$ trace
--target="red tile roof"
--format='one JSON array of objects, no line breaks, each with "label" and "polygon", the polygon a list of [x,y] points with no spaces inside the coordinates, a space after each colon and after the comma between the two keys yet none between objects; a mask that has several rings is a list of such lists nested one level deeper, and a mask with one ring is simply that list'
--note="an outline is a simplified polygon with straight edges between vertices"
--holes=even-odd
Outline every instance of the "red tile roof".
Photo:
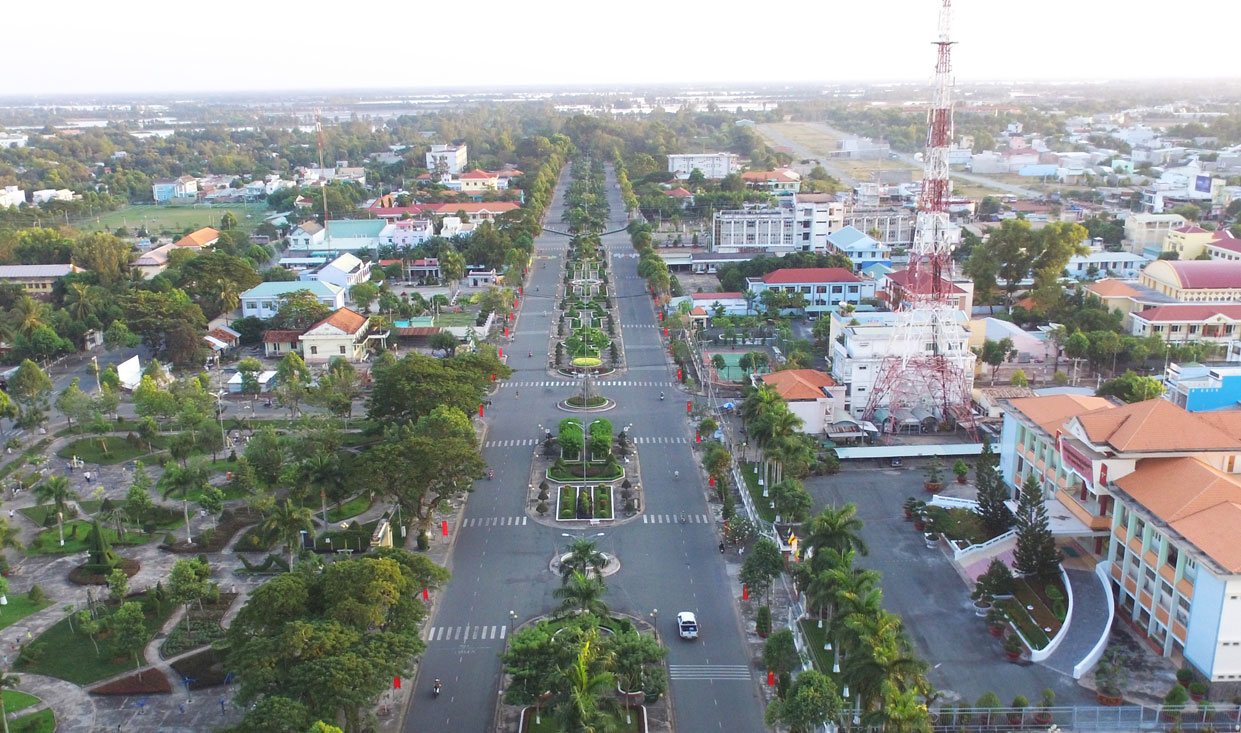
[{"label": "red tile roof", "polygon": [[521,208],[519,204],[512,202],[452,202],[440,204],[425,204],[426,209],[441,214],[452,214],[464,210],[467,214],[486,211],[497,214],[516,210]]},{"label": "red tile roof", "polygon": [[689,191],[682,187],[677,187],[672,189],[665,191],[665,195],[676,198],[685,198],[692,197],[693,194]]},{"label": "red tile roof", "polygon": [[1219,305],[1201,304],[1186,304],[1182,305],[1166,305],[1149,308],[1134,314],[1134,316],[1152,322],[1187,322],[1202,321],[1219,314],[1231,320],[1241,320],[1241,304],[1223,304]]},{"label": "red tile roof", "polygon": [[235,344],[239,341],[239,337],[233,333],[232,333],[221,328],[216,328],[207,332],[206,335],[226,343]]},{"label": "red tile roof", "polygon": [[752,182],[762,183],[775,181],[782,182],[797,182],[799,178],[789,174],[787,170],[778,170],[756,171],[749,171],[742,174],[743,181]]},{"label": "red tile roof", "polygon": [[808,369],[794,369],[774,372],[763,376],[762,381],[767,384],[773,386],[784,400],[814,400],[827,397],[822,388],[838,385],[830,375],[816,370]]},{"label": "red tile roof", "polygon": [[[888,273],[883,277],[905,290],[910,289],[908,284],[909,276],[909,270],[901,270]],[[964,290],[951,282],[941,278],[941,290],[946,293],[955,294],[965,294]]]},{"label": "red tile roof", "polygon": [[481,170],[482,169],[476,169],[458,176],[462,179],[484,179],[497,178],[496,174]]},{"label": "red tile roof", "polygon": [[300,338],[301,332],[294,330],[269,330],[264,333],[263,338],[264,343],[296,343]]},{"label": "red tile roof", "polygon": [[308,332],[326,324],[334,326],[347,334],[357,333],[367,322],[368,318],[347,308],[340,308],[326,318],[313,325]]},{"label": "red tile roof", "polygon": [[176,242],[176,246],[183,247],[204,247],[214,241],[219,240],[220,232],[214,228],[206,227],[193,232],[180,239]]},{"label": "red tile roof", "polygon": [[1191,234],[1200,233],[1205,233],[1207,230],[1195,225],[1185,225],[1174,230],[1175,232]]},{"label": "red tile roof", "polygon": [[862,282],[859,278],[850,271],[843,268],[833,267],[829,268],[783,268],[763,276],[762,281],[768,284],[808,284],[826,282],[834,283],[841,282]]},{"label": "red tile roof", "polygon": [[691,296],[693,300],[705,300],[744,299],[744,294],[740,292],[722,291],[723,292],[697,293],[693,293]]}]

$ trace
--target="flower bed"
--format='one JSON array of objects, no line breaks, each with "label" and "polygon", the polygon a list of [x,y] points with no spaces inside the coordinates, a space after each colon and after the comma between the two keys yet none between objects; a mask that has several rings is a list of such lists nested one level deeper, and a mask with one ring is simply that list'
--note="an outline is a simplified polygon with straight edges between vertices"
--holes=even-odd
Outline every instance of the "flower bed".
[{"label": "flower bed", "polygon": [[[1045,588],[1041,593],[1036,580],[1033,586],[1024,578],[1016,578],[1014,584],[1014,598],[1002,601],[1003,606],[1024,637],[1036,650],[1044,648],[1058,632],[1062,624],[1051,609],[1052,602],[1046,598]],[[1065,592],[1061,580],[1057,578],[1049,584],[1058,589],[1061,593]]]},{"label": "flower bed", "polygon": [[166,675],[158,669],[148,669],[143,672],[137,673],[112,681],[89,690],[90,694],[101,695],[125,695],[166,694],[171,692],[171,685]]}]

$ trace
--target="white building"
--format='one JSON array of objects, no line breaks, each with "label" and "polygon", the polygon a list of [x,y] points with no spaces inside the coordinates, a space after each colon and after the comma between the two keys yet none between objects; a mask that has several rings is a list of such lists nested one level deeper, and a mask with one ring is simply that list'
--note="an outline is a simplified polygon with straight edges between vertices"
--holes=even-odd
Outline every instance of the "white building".
[{"label": "white building", "polygon": [[827,236],[828,250],[847,256],[853,263],[856,271],[877,263],[887,265],[891,265],[891,248],[886,244],[878,241],[852,226],[846,226]]},{"label": "white building", "polygon": [[310,221],[297,226],[289,232],[290,250],[310,251],[319,248],[325,237],[324,228],[316,222]]},{"label": "white building", "polygon": [[679,180],[686,180],[695,169],[699,170],[706,179],[721,179],[737,171],[738,165],[738,158],[736,154],[719,152],[712,154],[668,154],[668,171],[674,173]]},{"label": "white building", "polygon": [[60,201],[72,201],[74,197],[73,191],[67,189],[43,189],[32,192],[32,202],[36,205],[41,205],[49,201],[57,200]]},{"label": "white building", "polygon": [[466,144],[457,145],[434,144],[426,154],[425,158],[427,170],[436,173],[458,175],[464,171],[468,163],[468,153]]},{"label": "white building", "polygon": [[843,411],[845,388],[837,384],[830,375],[811,369],[788,369],[763,375],[757,380],[773,387],[785,402],[790,412],[803,420],[799,432],[818,436],[827,432],[839,410]]},{"label": "white building", "polygon": [[388,224],[383,219],[372,219],[350,220],[330,220],[325,232],[317,224],[311,223],[304,224],[290,233],[289,252],[325,252],[329,254],[344,252],[354,252],[366,250],[375,251],[381,243],[380,234]]},{"label": "white building", "polygon": [[832,250],[828,242],[829,235],[844,226],[844,205],[832,194],[798,194],[782,198],[775,208],[755,208],[719,211],[713,215],[712,251],[726,254],[745,253],[782,255],[792,252],[807,251],[823,254]]},{"label": "white building", "polygon": [[[932,356],[931,326],[927,324],[915,324],[912,328],[925,334],[923,338],[904,339],[900,347],[893,344],[897,314],[890,312],[877,313],[858,314],[857,324],[843,326],[840,334],[843,338],[832,341],[832,377],[846,388],[844,409],[856,418],[861,418],[866,408],[883,362],[888,356],[904,356],[902,348],[911,356]],[[966,383],[963,388],[965,396],[972,393],[974,369],[977,356],[969,349],[970,334],[966,315],[959,311],[952,311],[957,321],[948,328],[947,338],[939,347],[948,362],[965,377]],[[933,396],[927,394],[927,404],[922,408],[930,416],[938,418]],[[877,407],[887,408],[887,396]],[[922,420],[924,416],[915,414],[915,418]],[[908,416],[897,416],[904,421]]]},{"label": "white building", "polygon": [[[426,219],[403,219],[387,224],[380,232],[379,237],[381,246],[391,246],[401,249],[408,249],[416,246],[434,236],[434,230],[433,223]],[[444,236],[449,237],[459,232],[461,224],[459,220],[451,217],[445,219]]]},{"label": "white building", "polygon": [[17,207],[26,206],[26,195],[24,191],[16,186],[9,185],[3,188],[0,192],[0,208]]},{"label": "white building", "polygon": [[[876,230],[879,234],[878,241],[892,247],[901,247],[908,248],[912,243],[916,220],[908,210],[898,209],[853,207],[844,212],[842,226],[850,226],[862,232],[869,233]],[[957,231],[956,236],[960,237],[959,228],[954,227]]]},{"label": "white building", "polygon": [[790,294],[801,294],[806,304],[802,312],[813,317],[836,311],[842,303],[857,306],[862,300],[876,297],[876,281],[863,280],[847,269],[830,267],[826,268],[782,268],[758,278],[747,278],[747,288],[758,296],[755,307],[762,308],[762,294],[769,290]]},{"label": "white building", "polygon": [[1148,248],[1158,251],[1163,249],[1164,243],[1168,236],[1173,230],[1186,225],[1186,219],[1178,214],[1132,213],[1125,220],[1125,237],[1131,252],[1139,253]]},{"label": "white building", "polygon": [[276,314],[285,296],[302,290],[309,291],[318,301],[326,306],[338,309],[344,306],[346,291],[332,283],[292,281],[290,282],[264,282],[240,295],[243,317],[253,316],[264,319],[270,318]]},{"label": "white building", "polygon": [[0,133],[0,149],[16,148],[25,147],[28,142],[28,136],[24,134],[8,132],[4,133]]},{"label": "white building", "polygon": [[1097,277],[1136,278],[1150,259],[1141,255],[1127,252],[1112,252],[1099,250],[1085,255],[1075,255],[1071,257],[1066,267],[1067,276],[1077,279],[1092,279]]},{"label": "white building", "polygon": [[303,271],[299,276],[299,280],[305,282],[317,281],[332,284],[347,291],[355,285],[370,280],[371,264],[349,253],[345,253],[318,267]]}]

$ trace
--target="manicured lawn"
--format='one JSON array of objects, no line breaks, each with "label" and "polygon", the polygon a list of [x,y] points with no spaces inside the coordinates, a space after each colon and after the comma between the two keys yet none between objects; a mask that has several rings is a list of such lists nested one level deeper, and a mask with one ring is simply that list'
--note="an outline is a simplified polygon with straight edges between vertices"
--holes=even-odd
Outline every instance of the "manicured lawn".
[{"label": "manicured lawn", "polygon": [[371,495],[367,493],[358,496],[344,503],[340,509],[334,508],[329,510],[327,516],[329,522],[335,524],[358,515],[369,509],[372,504]]},{"label": "manicured lawn", "polygon": [[479,314],[471,312],[465,312],[457,313],[442,313],[434,317],[433,324],[438,327],[461,327],[474,326]]},{"label": "manicured lawn", "polygon": [[19,691],[3,689],[3,701],[5,711],[11,713],[31,706],[39,702],[39,698]]},{"label": "manicured lawn", "polygon": [[772,523],[775,519],[775,511],[770,505],[770,500],[763,497],[762,489],[758,484],[761,464],[751,463],[743,466],[742,473],[756,508],[761,518]]},{"label": "manicured lawn", "polygon": [[834,659],[834,653],[824,649],[826,634],[826,620],[824,621],[825,627],[820,630],[817,617],[800,621],[801,628],[812,655],[812,660],[817,670],[822,673],[830,676]]},{"label": "manicured lawn", "polygon": [[[551,711],[544,708],[540,717],[540,722],[536,724],[534,712],[530,714],[530,725],[525,729],[529,733],[559,733],[563,730],[555,721],[555,717]],[[625,726],[625,713],[623,709],[612,716],[615,722],[606,729],[623,733],[636,732],[640,731],[640,713],[631,710],[632,725]]]},{"label": "manicured lawn", "polygon": [[7,605],[0,606],[0,630],[52,604],[51,600],[45,600],[40,603],[33,603],[26,594],[17,594],[9,593]]},{"label": "manicured lawn", "polygon": [[67,459],[75,456],[84,462],[105,465],[113,465],[133,460],[150,452],[144,443],[133,444],[120,436],[98,436],[82,438],[71,442],[56,453],[59,457]]},{"label": "manicured lawn", "polygon": [[931,506],[926,509],[927,515],[934,518],[936,527],[946,536],[950,539],[964,539],[975,545],[980,544],[992,539],[992,535],[985,527],[980,516],[976,512],[963,508],[944,509],[943,507]]},{"label": "manicured lawn", "polygon": [[[1050,601],[1046,596],[1044,589],[1030,584],[1023,578],[1016,578],[1014,586],[1014,599],[1005,602],[1005,608],[1028,641],[1037,648],[1043,648],[1059,630],[1062,624],[1052,611]],[[1062,583],[1058,579],[1052,583],[1063,595],[1064,591]]]},{"label": "manicured lawn", "polygon": [[[75,632],[70,630],[69,618],[65,618],[51,627],[33,641],[41,650],[35,662],[28,664],[19,663],[17,673],[24,671],[56,677],[80,685],[86,685],[136,668],[132,655],[114,659],[108,639],[97,639],[99,646],[98,655],[88,635],[76,631],[79,627],[74,623]],[[173,611],[175,604],[167,603],[163,613],[146,616],[145,623],[148,640],[154,636]]]},{"label": "manicured lawn", "polygon": [[55,716],[52,710],[49,708],[30,715],[21,717],[9,723],[9,733],[54,733],[56,726]]},{"label": "manicured lawn", "polygon": [[186,228],[219,227],[222,218],[227,211],[233,213],[238,221],[238,228],[251,233],[262,220],[261,215],[266,207],[263,203],[249,205],[176,206],[164,205],[128,205],[86,221],[77,226],[84,231],[104,231],[111,233],[123,225],[132,232],[145,227],[151,234],[158,234],[165,230],[176,232]]},{"label": "manicured lawn", "polygon": [[[81,520],[64,523],[65,545],[59,545],[59,534],[56,526],[39,533],[27,546],[26,551],[27,556],[55,554],[69,554],[87,551],[87,539],[92,524]],[[122,539],[118,538],[115,530],[109,527],[103,527],[104,536],[113,545],[140,545],[157,538],[140,532],[127,531]]]}]

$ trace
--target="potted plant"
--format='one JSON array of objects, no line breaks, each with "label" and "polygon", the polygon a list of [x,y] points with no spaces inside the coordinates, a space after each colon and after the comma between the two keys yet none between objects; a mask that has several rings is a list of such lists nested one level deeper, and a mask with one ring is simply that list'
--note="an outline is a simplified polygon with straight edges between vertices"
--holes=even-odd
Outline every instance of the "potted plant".
[{"label": "potted plant", "polygon": [[1181,712],[1189,699],[1189,694],[1184,686],[1178,683],[1173,685],[1165,696],[1162,712],[1166,721],[1173,722],[1179,720]]},{"label": "potted plant", "polygon": [[915,531],[922,532],[924,531],[927,518],[925,512],[920,510],[920,511],[916,513],[913,522]]},{"label": "potted plant", "polygon": [[925,543],[927,548],[933,548],[937,546],[940,535],[937,523],[932,515],[928,515],[924,522],[924,530],[923,534]]},{"label": "potted plant", "polygon": [[937,493],[942,487],[942,462],[938,456],[932,456],[928,462],[925,470],[924,489],[929,493]]},{"label": "potted plant", "polygon": [[1187,689],[1194,679],[1193,670],[1186,666],[1184,666],[1176,670],[1176,681]]},{"label": "potted plant", "polygon": [[1206,697],[1207,687],[1205,683],[1196,679],[1189,685],[1188,690],[1191,699],[1196,702],[1200,702]]},{"label": "potted plant", "polygon": [[958,484],[965,484],[969,470],[968,466],[962,459],[958,458],[953,465],[951,470],[956,476]]},{"label": "potted plant", "polygon": [[971,594],[974,604],[975,615],[981,618],[985,618],[993,605],[993,598],[990,593],[980,586],[976,586],[975,590]]},{"label": "potted plant", "polygon": [[907,522],[914,519],[916,515],[920,513],[921,508],[925,506],[925,503],[912,496],[907,498],[903,504],[904,515]]},{"label": "potted plant", "polygon": [[1018,726],[1022,724],[1024,716],[1024,710],[1028,705],[1028,699],[1024,696],[1019,694],[1015,696],[1010,705],[1011,710],[1007,713],[1007,718],[1010,725]]},{"label": "potted plant", "polygon": [[1015,661],[1019,659],[1025,647],[1022,641],[1016,634],[1010,634],[1005,638],[1004,645],[1004,651],[1007,657],[1011,661]]},{"label": "potted plant", "polygon": [[1038,709],[1035,712],[1033,717],[1036,724],[1043,726],[1050,725],[1053,716],[1050,709],[1054,706],[1055,698],[1055,693],[1051,688],[1046,688],[1042,691]]},{"label": "potted plant", "polygon": [[1002,608],[996,607],[992,607],[987,612],[985,617],[988,628],[991,635],[997,638],[1002,637],[1009,621],[1008,614]]},{"label": "potted plant", "polygon": [[1112,646],[1106,650],[1096,667],[1096,698],[1101,705],[1115,706],[1123,704],[1123,690],[1125,679],[1125,664],[1127,660],[1127,654],[1119,647]]},{"label": "potted plant", "polygon": [[993,692],[986,692],[976,700],[975,707],[979,713],[980,718],[979,722],[981,726],[986,727],[990,725],[993,714],[991,711],[1001,707],[1001,702],[997,695]]},{"label": "potted plant", "polygon": [[766,638],[771,630],[771,625],[772,621],[770,608],[765,605],[758,607],[756,614],[755,628],[757,635],[761,638]]}]

